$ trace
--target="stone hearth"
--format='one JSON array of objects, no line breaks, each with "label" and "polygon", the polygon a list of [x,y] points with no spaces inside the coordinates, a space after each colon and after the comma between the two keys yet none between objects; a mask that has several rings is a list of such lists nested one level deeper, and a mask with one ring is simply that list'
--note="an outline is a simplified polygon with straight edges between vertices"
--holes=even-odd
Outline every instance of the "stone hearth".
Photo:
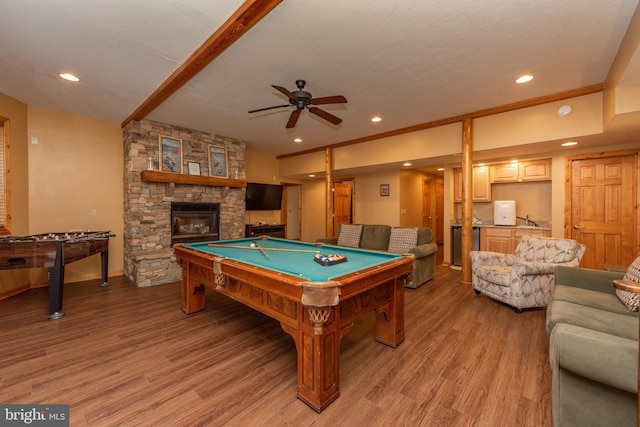
[{"label": "stone hearth", "polygon": [[229,178],[246,179],[245,152],[246,144],[241,141],[147,120],[130,122],[123,130],[125,175],[124,180],[124,274],[138,286],[149,286],[173,282],[181,279],[181,269],[177,264],[171,245],[171,202],[208,203],[220,203],[220,239],[240,238],[244,236],[245,207],[244,203],[245,189],[241,188],[150,182],[142,182],[140,173],[149,168],[149,158],[157,170],[159,161],[159,135],[182,139],[182,153],[183,171],[187,171],[187,162],[199,162],[202,175],[209,176],[208,159],[208,145],[226,148]]}]

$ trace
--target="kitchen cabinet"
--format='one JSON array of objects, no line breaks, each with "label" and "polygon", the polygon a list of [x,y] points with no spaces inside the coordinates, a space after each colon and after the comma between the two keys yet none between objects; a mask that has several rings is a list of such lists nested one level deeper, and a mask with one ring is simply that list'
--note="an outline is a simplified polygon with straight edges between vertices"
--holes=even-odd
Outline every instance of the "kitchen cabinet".
[{"label": "kitchen cabinet", "polygon": [[[489,168],[488,166],[475,166],[472,170],[472,200],[475,202],[491,202],[491,186]],[[454,202],[462,202],[462,171],[459,167],[454,170]]]},{"label": "kitchen cabinet", "polygon": [[543,159],[539,160],[522,162],[520,164],[520,179],[523,181],[530,181],[551,180],[551,159]]},{"label": "kitchen cabinet", "polygon": [[536,160],[523,161],[518,163],[508,163],[491,165],[491,183],[519,182],[530,181],[542,181],[551,179],[551,159],[540,159]]},{"label": "kitchen cabinet", "polygon": [[480,250],[511,254],[515,253],[516,248],[520,242],[521,237],[525,235],[530,235],[540,237],[551,237],[551,230],[544,230],[528,228],[524,228],[482,227],[480,231]]}]

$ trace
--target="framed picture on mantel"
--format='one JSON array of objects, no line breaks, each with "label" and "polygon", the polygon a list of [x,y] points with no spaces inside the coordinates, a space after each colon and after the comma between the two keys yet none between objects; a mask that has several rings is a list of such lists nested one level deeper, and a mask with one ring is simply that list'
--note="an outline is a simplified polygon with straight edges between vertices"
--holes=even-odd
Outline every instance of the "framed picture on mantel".
[{"label": "framed picture on mantel", "polygon": [[165,172],[182,173],[182,139],[174,138],[167,136],[159,135],[159,170]]},{"label": "framed picture on mantel", "polygon": [[209,166],[210,176],[221,177],[228,178],[227,161],[227,153],[226,148],[213,145],[209,145]]}]

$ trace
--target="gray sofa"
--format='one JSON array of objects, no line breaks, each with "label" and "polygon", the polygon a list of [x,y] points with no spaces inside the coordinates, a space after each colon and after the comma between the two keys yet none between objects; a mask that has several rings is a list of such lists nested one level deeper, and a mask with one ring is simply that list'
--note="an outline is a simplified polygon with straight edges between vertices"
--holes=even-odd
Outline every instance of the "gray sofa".
[{"label": "gray sofa", "polygon": [[552,300],[547,309],[546,329],[550,336],[549,348],[552,377],[552,410],[555,427],[576,426],[636,426],[638,410],[638,313],[631,312],[616,296],[612,281],[623,278],[624,273],[557,266],[555,274],[555,287]]},{"label": "gray sofa", "polygon": [[[431,228],[418,228],[417,243],[415,247],[411,248],[408,252],[415,256],[415,260],[411,277],[405,284],[405,287],[417,288],[435,276],[437,244],[433,243],[433,236]],[[362,231],[358,247],[364,249],[387,251],[389,246],[392,227],[387,225],[363,225]],[[337,245],[341,228],[339,225],[338,232],[338,236],[334,237],[316,239],[316,241],[332,245]]]}]

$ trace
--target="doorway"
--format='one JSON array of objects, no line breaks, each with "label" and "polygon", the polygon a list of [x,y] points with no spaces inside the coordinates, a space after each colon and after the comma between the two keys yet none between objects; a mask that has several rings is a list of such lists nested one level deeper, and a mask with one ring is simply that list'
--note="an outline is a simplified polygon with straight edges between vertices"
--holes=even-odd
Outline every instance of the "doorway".
[{"label": "doorway", "polygon": [[636,194],[637,181],[636,168],[638,159],[637,152],[625,151],[626,152],[603,153],[568,157],[566,175],[567,179],[565,229],[571,238],[588,246],[581,262],[582,268],[603,269],[604,264],[627,266],[638,256]]},{"label": "doorway", "polygon": [[423,181],[423,192],[422,227],[432,228],[434,242],[438,245],[444,245],[444,181],[440,179],[434,180],[426,177]]},{"label": "doorway", "polygon": [[353,217],[353,179],[346,180],[334,181],[333,188],[333,236],[337,236],[338,226],[341,224],[351,224]]},{"label": "doorway", "polygon": [[284,218],[286,226],[286,239],[299,240],[301,235],[301,217],[300,213],[301,205],[300,200],[301,194],[301,185],[287,185],[285,187],[285,191]]}]

